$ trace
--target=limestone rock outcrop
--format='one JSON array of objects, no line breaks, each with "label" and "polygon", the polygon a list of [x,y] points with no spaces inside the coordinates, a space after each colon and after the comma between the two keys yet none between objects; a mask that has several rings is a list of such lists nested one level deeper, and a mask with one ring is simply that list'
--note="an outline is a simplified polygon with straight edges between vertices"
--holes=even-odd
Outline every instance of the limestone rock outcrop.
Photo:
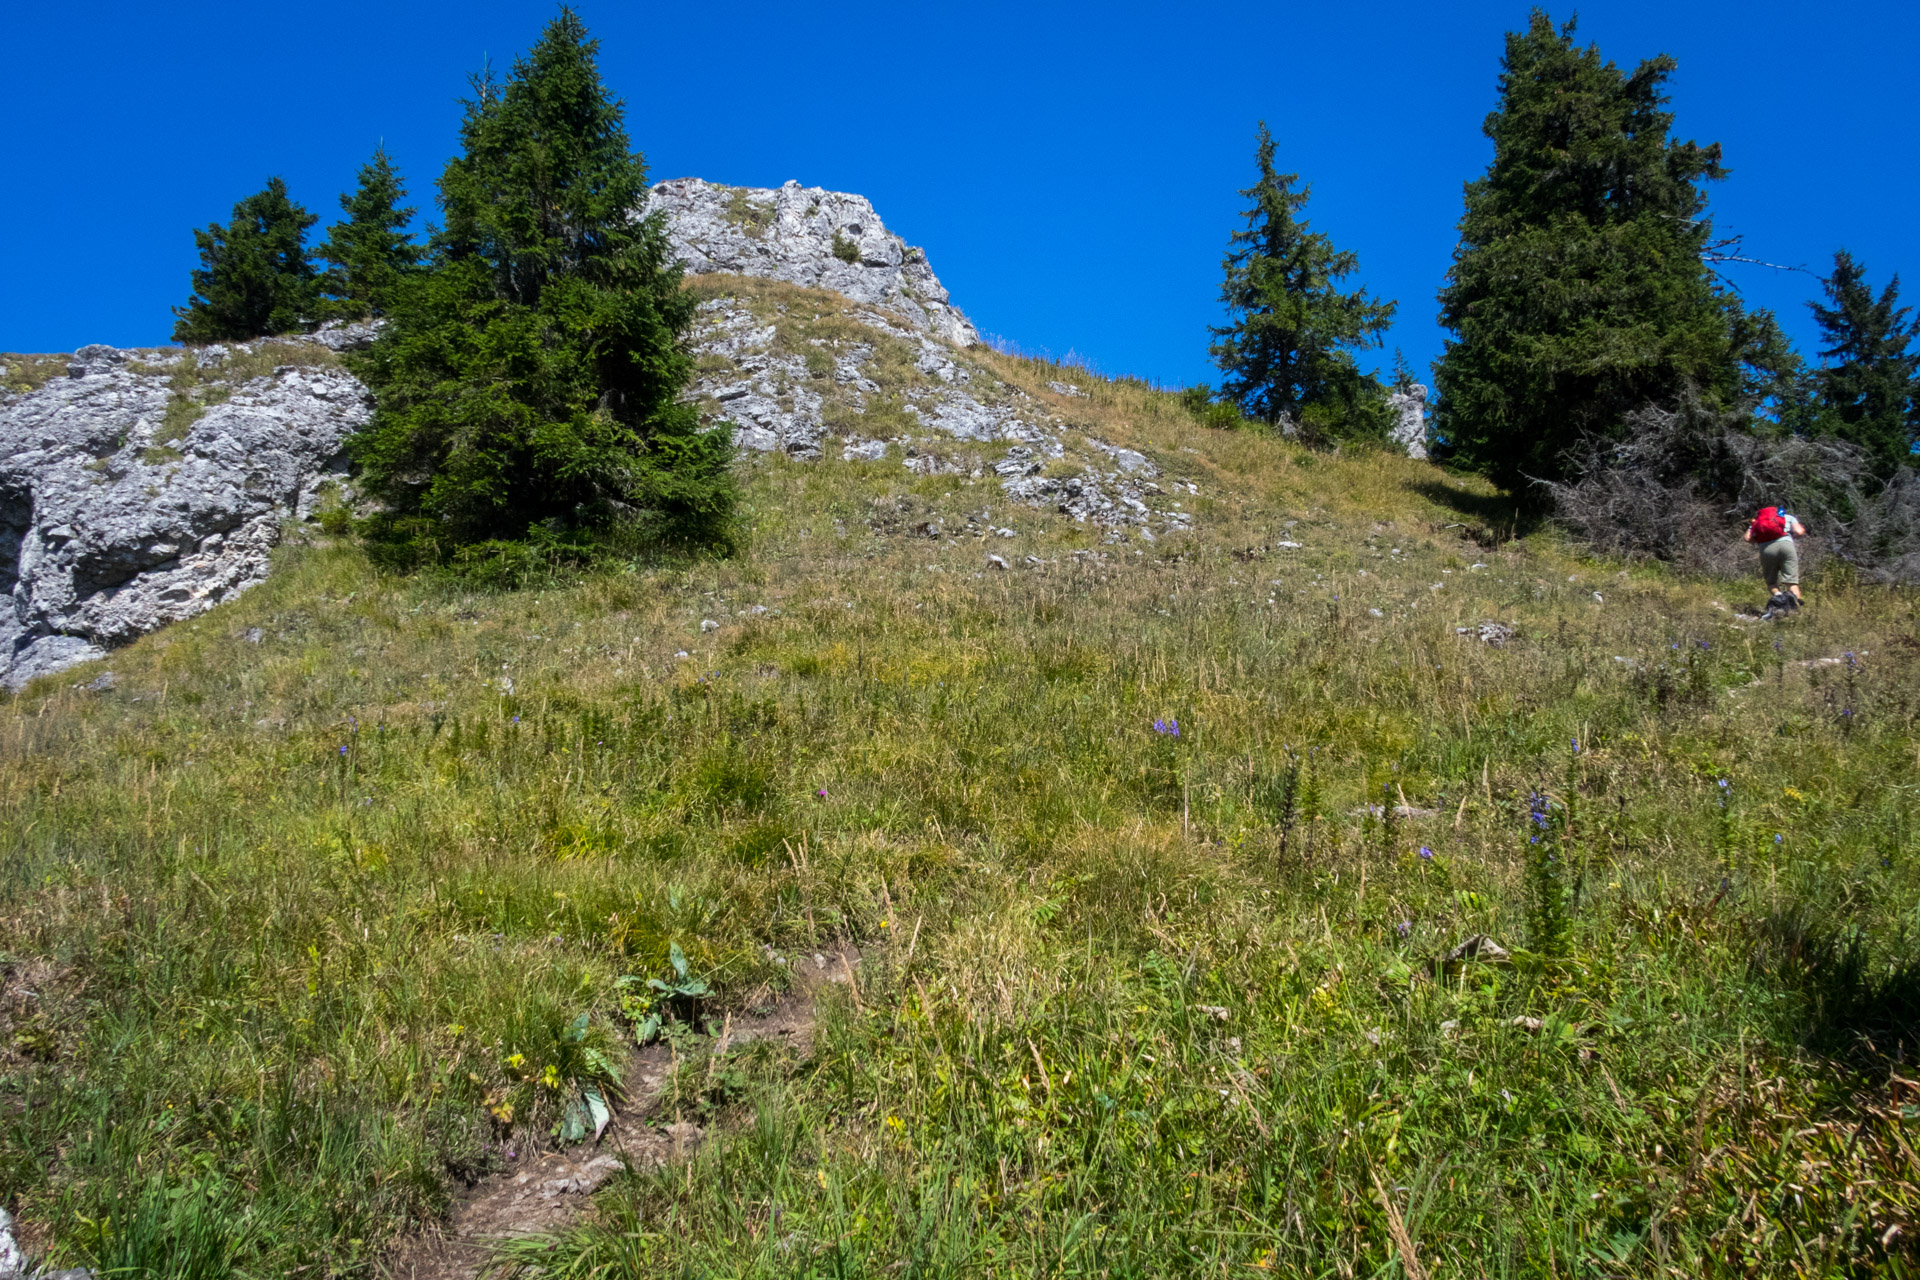
[{"label": "limestone rock outcrop", "polygon": [[369,414],[363,387],[313,344],[265,343],[190,351],[124,351],[96,344],[73,354],[68,375],[27,394],[0,396],[0,685],[16,690],[30,679],[95,657],[167,622],[193,616],[263,580],[284,521],[309,514],[323,483],[346,474],[342,442]]},{"label": "limestone rock outcrop", "polygon": [[974,326],[955,307],[921,251],[886,229],[867,198],[789,183],[775,190],[730,187],[684,177],[655,185],[649,208],[664,211],[673,248],[691,274],[723,272],[770,278],[808,287],[832,290],[854,301],[892,312],[915,330],[964,348],[980,340]]},{"label": "limestone rock outcrop", "polygon": [[[339,364],[338,353],[370,343],[373,327],[332,325],[304,337],[181,351],[82,347],[62,376],[22,395],[0,391],[0,686],[16,690],[32,679],[96,657],[166,623],[194,616],[262,581],[285,523],[312,516],[324,486],[346,477],[345,441],[371,414],[368,392]],[[820,460],[832,436],[844,461],[897,459],[908,471],[994,480],[1007,500],[1103,528],[1107,541],[1147,540],[1190,525],[1178,496],[1199,493],[1190,481],[1165,476],[1144,455],[1070,431],[1061,409],[1088,393],[1060,382],[1035,395],[1003,384],[970,348],[980,340],[919,251],[886,228],[866,198],[814,188],[743,189],[683,178],[653,187],[649,207],[664,212],[673,249],[691,275],[726,272],[833,291],[849,300],[833,338],[814,334],[776,298],[715,297],[702,304],[691,342],[703,365],[690,397],[744,449]]]},{"label": "limestone rock outcrop", "polygon": [[1428,388],[1420,383],[1411,383],[1395,389],[1389,394],[1388,403],[1395,416],[1395,424],[1390,430],[1390,440],[1403,447],[1410,458],[1423,460],[1428,457],[1425,413]]}]

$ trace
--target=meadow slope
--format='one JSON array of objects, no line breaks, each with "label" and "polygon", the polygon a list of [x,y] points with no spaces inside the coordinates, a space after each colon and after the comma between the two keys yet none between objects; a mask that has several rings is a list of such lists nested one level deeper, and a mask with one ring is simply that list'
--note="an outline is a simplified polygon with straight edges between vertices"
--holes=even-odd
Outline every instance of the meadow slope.
[{"label": "meadow slope", "polygon": [[[899,462],[743,458],[743,539],[735,555],[612,564],[503,592],[375,570],[351,538],[292,538],[264,587],[0,704],[0,949],[0,1196],[55,1259],[176,1276],[379,1275],[393,1241],[443,1212],[451,1191],[568,1134],[589,1087],[615,1098],[637,1028],[662,1020],[677,1066],[658,1116],[705,1129],[689,1159],[619,1178],[567,1234],[507,1245],[500,1265],[527,1275],[1785,1275],[1910,1268],[1919,1201],[1914,1053],[1918,619],[1911,591],[1855,585],[1829,565],[1792,622],[1746,620],[1760,587],[1583,558],[1542,530],[1523,536],[1487,491],[1420,462],[1198,428],[1171,395],[978,349],[966,359],[1087,435],[1146,454],[1193,527],[1147,542],[1007,500],[992,473],[911,474]],[[845,941],[865,954],[856,982],[833,990],[804,1057],[761,1041],[712,1057],[726,1016],[772,1001],[800,958]],[[675,948],[712,994],[664,996]]]}]

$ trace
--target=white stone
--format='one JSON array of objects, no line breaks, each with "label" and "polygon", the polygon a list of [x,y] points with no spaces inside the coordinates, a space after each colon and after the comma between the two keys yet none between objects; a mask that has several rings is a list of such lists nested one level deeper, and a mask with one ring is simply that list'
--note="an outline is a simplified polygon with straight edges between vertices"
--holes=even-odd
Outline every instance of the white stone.
[{"label": "white stone", "polygon": [[1404,448],[1409,458],[1427,459],[1425,412],[1428,388],[1422,384],[1412,383],[1389,393],[1388,402],[1395,415],[1395,424],[1390,431],[1391,440]]}]

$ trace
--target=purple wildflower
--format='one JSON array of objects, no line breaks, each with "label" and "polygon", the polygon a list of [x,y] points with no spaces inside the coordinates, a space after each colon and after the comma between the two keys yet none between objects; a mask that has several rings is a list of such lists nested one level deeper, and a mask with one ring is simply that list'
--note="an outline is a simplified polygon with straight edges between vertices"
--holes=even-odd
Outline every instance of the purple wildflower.
[{"label": "purple wildflower", "polygon": [[1421,846],[1419,850],[1419,855],[1422,860],[1429,861],[1433,860],[1434,855],[1433,851],[1427,846]]},{"label": "purple wildflower", "polygon": [[1175,738],[1180,738],[1180,729],[1176,718],[1163,719],[1156,719],[1153,723],[1153,729],[1157,733]]},{"label": "purple wildflower", "polygon": [[1405,938],[1410,934],[1412,924],[1410,920],[1403,919],[1396,927],[1396,931],[1400,937]]}]

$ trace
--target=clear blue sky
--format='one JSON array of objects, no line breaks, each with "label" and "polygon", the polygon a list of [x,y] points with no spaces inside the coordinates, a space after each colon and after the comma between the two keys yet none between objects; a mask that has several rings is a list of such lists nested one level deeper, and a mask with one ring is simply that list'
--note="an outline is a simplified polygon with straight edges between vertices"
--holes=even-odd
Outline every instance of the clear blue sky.
[{"label": "clear blue sky", "polygon": [[[586,0],[579,5],[655,179],[689,175],[746,186],[799,182],[869,195],[890,227],[927,249],[934,268],[980,327],[1032,350],[1078,355],[1103,370],[1183,383],[1209,378],[1206,325],[1216,321],[1219,259],[1250,176],[1255,121],[1270,121],[1283,165],[1313,182],[1312,221],[1359,255],[1365,285],[1402,306],[1382,361],[1397,344],[1422,371],[1441,346],[1434,297],[1449,263],[1463,182],[1482,171],[1503,31],[1525,23],[1525,3],[1021,4],[634,4]],[[164,343],[195,258],[189,229],[219,219],[275,172],[327,222],[359,165],[384,138],[425,210],[454,139],[464,78],[489,58],[504,66],[555,11],[547,2],[130,5],[109,0],[80,11],[24,3],[10,8],[0,108],[11,142],[0,229],[0,350],[63,351],[85,342]],[[1581,35],[1623,66],[1663,51],[1680,59],[1673,87],[1680,136],[1723,142],[1732,177],[1712,191],[1715,217],[1759,258],[1823,269],[1835,247],[1851,248],[1877,285],[1899,270],[1920,303],[1920,144],[1912,67],[1920,47],[1920,7],[1909,3],[1603,0],[1580,11]],[[1812,277],[1742,267],[1735,278],[1753,304],[1772,306],[1805,351]]]}]

